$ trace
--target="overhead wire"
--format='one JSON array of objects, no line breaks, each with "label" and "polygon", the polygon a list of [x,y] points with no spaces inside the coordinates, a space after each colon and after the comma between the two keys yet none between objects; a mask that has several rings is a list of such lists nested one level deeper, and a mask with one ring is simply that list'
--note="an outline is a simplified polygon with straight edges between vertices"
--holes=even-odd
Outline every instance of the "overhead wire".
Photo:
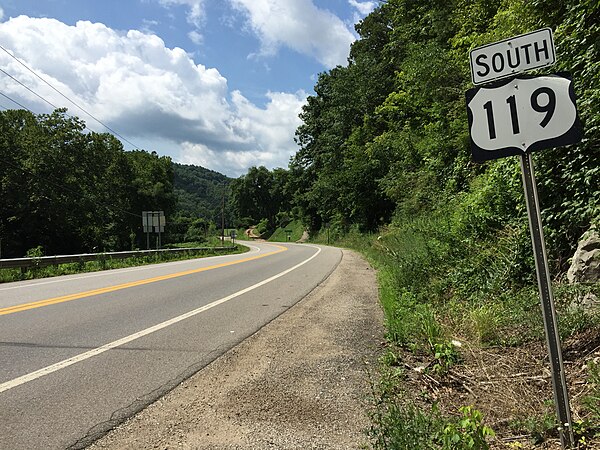
[{"label": "overhead wire", "polygon": [[[53,181],[46,177],[41,176],[27,169],[18,166],[5,159],[0,159],[3,162],[12,167],[30,175],[43,180],[57,188],[79,196],[82,192],[77,192],[60,183]],[[58,109],[58,107],[30,88],[13,76],[4,70],[0,68],[0,71],[36,96],[51,106],[55,109]],[[110,211],[119,211],[125,214],[135,217],[142,217],[139,215],[123,209],[94,200],[94,203],[107,209]],[[21,108],[35,115],[35,114],[32,110],[6,94],[0,91],[0,95],[17,105]],[[92,132],[94,131],[84,125],[87,130]],[[0,45],[5,52],[7,50]],[[69,117],[74,117],[69,114],[68,113]],[[135,146],[131,142],[126,141]],[[9,109],[2,107],[6,110]]]},{"label": "overhead wire", "polygon": [[0,91],[0,95],[1,95],[7,99],[14,103],[23,109],[24,109],[32,113],[33,113],[31,110],[17,101],[13,99],[7,95],[1,92]]},{"label": "overhead wire", "polygon": [[58,107],[43,97],[33,90],[16,78],[4,70],[4,69],[0,68],[0,71],[13,80],[33,94],[54,108],[54,109],[58,109]]},{"label": "overhead wire", "polygon": [[[19,80],[4,70],[0,68],[0,71],[23,87],[49,105],[55,109],[59,109],[59,107],[55,105]],[[35,114],[33,111],[12,99],[9,99],[21,107],[27,110],[33,114]],[[91,129],[84,123],[84,128],[93,133],[94,131]],[[72,118],[76,117],[67,112],[65,114]],[[3,94],[5,97],[7,96]]]},{"label": "overhead wire", "polygon": [[36,72],[18,58],[12,53],[8,51],[5,47],[0,44],[0,49],[16,61],[35,76],[68,101],[86,114],[113,134],[134,147],[135,150],[140,148],[128,139],[123,136],[90,113],[84,108],[64,94],[59,90],[42,77]]},{"label": "overhead wire", "polygon": [[[35,173],[30,170],[17,165],[1,157],[0,161],[22,172],[43,180],[59,189],[69,192],[76,195],[81,195],[81,192],[78,192],[66,186],[58,181],[55,182],[48,178]],[[94,203],[104,207],[110,211],[118,211],[138,218],[142,216],[136,214],[115,206],[106,204],[106,203],[95,200]],[[0,92],[0,95],[20,106],[25,110],[26,110],[35,115],[35,113],[12,98],[4,93]],[[4,109],[8,111],[8,108]]]}]

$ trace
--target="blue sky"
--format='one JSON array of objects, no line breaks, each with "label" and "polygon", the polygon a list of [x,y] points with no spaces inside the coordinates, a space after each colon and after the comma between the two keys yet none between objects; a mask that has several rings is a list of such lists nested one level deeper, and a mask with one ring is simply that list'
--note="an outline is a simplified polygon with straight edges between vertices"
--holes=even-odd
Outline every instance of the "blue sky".
[{"label": "blue sky", "polygon": [[[294,130],[299,124],[298,114],[307,96],[311,94],[317,75],[339,64],[345,65],[351,42],[355,39],[354,24],[375,8],[377,1],[351,0],[0,0],[0,44],[73,100],[139,147],[170,156],[177,162],[196,164],[234,176],[245,173],[249,166],[285,167],[296,147],[293,141]],[[68,107],[70,112],[81,117],[94,131],[105,131],[101,126],[58,95],[4,52],[0,50],[0,67],[55,105]],[[0,91],[38,113],[48,112],[52,108],[4,74],[0,74]],[[16,107],[4,97],[0,97],[1,107]]]}]

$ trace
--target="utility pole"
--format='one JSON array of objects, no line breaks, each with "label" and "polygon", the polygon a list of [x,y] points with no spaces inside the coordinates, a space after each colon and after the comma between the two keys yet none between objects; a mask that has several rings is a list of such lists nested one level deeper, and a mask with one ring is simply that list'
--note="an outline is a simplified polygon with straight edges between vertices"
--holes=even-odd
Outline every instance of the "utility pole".
[{"label": "utility pole", "polygon": [[221,222],[221,242],[223,247],[224,245],[224,234],[225,222],[224,215],[225,197],[225,193],[226,185],[224,181],[223,186],[222,201]]}]

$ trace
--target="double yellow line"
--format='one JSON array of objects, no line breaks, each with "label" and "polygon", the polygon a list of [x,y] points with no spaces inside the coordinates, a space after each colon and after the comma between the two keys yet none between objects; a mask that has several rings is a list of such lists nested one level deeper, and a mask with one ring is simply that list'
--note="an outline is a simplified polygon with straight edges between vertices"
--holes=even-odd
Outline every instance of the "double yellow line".
[{"label": "double yellow line", "polygon": [[125,289],[180,277],[243,263],[273,255],[287,250],[287,248],[279,245],[273,245],[279,249],[271,252],[254,256],[201,268],[184,271],[117,285],[67,295],[33,302],[16,305],[4,308],[0,308],[0,316],[42,307],[71,301],[103,294]]}]

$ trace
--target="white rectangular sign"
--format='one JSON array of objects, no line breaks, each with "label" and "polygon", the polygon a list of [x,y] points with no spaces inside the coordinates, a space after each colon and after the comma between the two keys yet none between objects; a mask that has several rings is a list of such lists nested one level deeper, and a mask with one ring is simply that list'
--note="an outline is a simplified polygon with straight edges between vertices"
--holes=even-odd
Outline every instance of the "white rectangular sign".
[{"label": "white rectangular sign", "polygon": [[555,64],[556,56],[552,32],[550,28],[544,28],[533,32],[514,37],[473,49],[470,53],[470,61],[472,80],[475,85],[483,84],[529,70],[545,67]]},{"label": "white rectangular sign", "polygon": [[142,211],[142,220],[143,230],[145,233],[152,232],[158,233],[159,232],[163,233],[166,224],[166,220],[163,211]]}]

